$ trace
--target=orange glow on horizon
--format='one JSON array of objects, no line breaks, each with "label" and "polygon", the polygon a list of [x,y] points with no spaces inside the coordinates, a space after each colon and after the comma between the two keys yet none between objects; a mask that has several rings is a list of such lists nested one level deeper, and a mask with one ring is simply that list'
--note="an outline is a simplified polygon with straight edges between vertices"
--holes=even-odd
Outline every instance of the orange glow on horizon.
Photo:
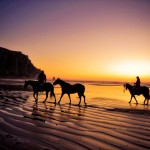
[{"label": "orange glow on horizon", "polygon": [[150,13],[150,3],[147,1],[125,0],[127,1],[99,1],[95,0],[91,1],[63,1],[59,2],[51,1],[37,1],[32,0],[29,4],[24,1],[17,2],[17,1],[2,2],[1,21],[0,35],[1,46],[13,50],[18,50],[27,55],[35,66],[45,71],[47,78],[51,79],[54,77],[59,77],[64,79],[85,80],[100,80],[119,81],[134,80],[137,75],[141,77],[143,81],[150,81],[150,29],[149,31],[150,21],[149,17]]}]

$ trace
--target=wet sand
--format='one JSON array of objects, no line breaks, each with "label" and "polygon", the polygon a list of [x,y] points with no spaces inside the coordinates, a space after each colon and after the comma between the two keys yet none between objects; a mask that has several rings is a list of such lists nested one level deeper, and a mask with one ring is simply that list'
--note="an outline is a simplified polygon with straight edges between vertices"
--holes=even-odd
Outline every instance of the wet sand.
[{"label": "wet sand", "polygon": [[[82,150],[86,149],[101,150],[117,150],[121,149],[130,150],[146,150],[150,149],[150,113],[149,106],[145,106],[141,104],[137,105],[133,102],[130,106],[126,101],[122,101],[118,99],[109,99],[102,97],[88,97],[88,89],[87,92],[87,107],[82,103],[80,107],[78,105],[78,100],[77,96],[72,96],[73,102],[72,100],[72,105],[68,105],[68,96],[64,97],[60,105],[53,103],[54,99],[48,98],[47,103],[42,103],[44,97],[44,93],[39,94],[39,102],[35,103],[34,99],[32,96],[32,91],[26,91],[18,90],[20,91],[8,90],[0,90],[0,149],[3,150],[11,149],[12,150],[21,150],[31,149],[44,150]],[[58,101],[60,95],[56,87],[56,91],[57,101]]]}]

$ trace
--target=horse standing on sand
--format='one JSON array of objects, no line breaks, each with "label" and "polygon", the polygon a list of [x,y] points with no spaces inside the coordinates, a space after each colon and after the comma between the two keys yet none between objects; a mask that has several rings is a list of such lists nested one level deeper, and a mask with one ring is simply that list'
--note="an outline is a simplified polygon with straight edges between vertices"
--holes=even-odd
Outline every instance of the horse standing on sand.
[{"label": "horse standing on sand", "polygon": [[[46,101],[48,97],[48,93],[51,92],[50,95],[51,98],[53,96],[55,100],[54,104],[55,102],[56,104],[56,99],[54,91],[54,88],[52,84],[47,82],[48,83],[45,83],[41,85],[39,85],[38,81],[28,80],[29,81],[25,81],[24,88],[25,88],[30,85],[31,87],[32,85],[33,91],[33,98],[34,96],[36,103],[38,100],[38,92],[41,92],[46,91],[46,97],[44,101],[42,102],[46,102]],[[35,96],[36,94],[36,98]]]},{"label": "horse standing on sand", "polygon": [[[129,103],[131,103],[133,96],[135,100],[138,105],[138,101],[136,99],[135,95],[141,95],[141,94],[145,97],[144,104],[144,105],[148,105],[149,99],[150,97],[149,92],[149,88],[145,86],[141,86],[139,90],[135,90],[135,87],[127,83],[125,84],[124,85],[125,89],[127,90],[128,89],[131,95],[131,99],[130,99]],[[147,99],[147,104],[145,104],[145,103]]]},{"label": "horse standing on sand", "polygon": [[85,106],[86,105],[84,92],[85,90],[85,86],[81,84],[77,83],[77,84],[72,85],[58,78],[53,84],[54,85],[60,84],[58,85],[60,85],[62,89],[62,93],[60,99],[58,103],[60,103],[61,100],[64,94],[68,94],[68,95],[70,102],[69,104],[71,104],[71,101],[70,94],[77,93],[78,93],[78,95],[80,99],[78,104],[79,106],[81,102],[81,98],[83,95],[84,101]]}]

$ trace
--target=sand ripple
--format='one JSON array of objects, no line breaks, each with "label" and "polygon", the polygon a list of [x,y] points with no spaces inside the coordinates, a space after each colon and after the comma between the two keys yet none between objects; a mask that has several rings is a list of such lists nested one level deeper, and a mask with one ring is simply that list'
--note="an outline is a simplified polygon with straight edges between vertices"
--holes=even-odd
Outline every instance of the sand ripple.
[{"label": "sand ripple", "polygon": [[138,149],[143,150],[150,149],[150,113],[149,109],[145,110],[139,109],[131,109],[126,106],[124,107],[117,105],[113,103],[113,107],[107,106],[105,100],[101,100],[101,105],[94,105],[90,104],[86,106],[79,107],[75,104],[69,105],[66,103],[60,105],[56,105],[52,103],[47,103],[45,104],[40,101],[37,105],[32,97],[32,92],[16,91],[1,91],[0,96],[0,139],[1,149],[44,149],[42,150],[55,149],[59,150],[66,149],[75,150],[80,149],[87,150],[96,149],[111,150],[124,149],[133,150]]}]

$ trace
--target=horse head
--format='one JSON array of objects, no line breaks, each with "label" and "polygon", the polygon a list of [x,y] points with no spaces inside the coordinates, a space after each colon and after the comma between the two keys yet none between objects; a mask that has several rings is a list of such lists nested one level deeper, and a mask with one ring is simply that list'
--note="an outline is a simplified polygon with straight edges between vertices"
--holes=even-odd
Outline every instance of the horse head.
[{"label": "horse head", "polygon": [[127,90],[127,84],[126,83],[122,86],[124,86],[124,90]]},{"label": "horse head", "polygon": [[55,85],[59,84],[61,80],[58,78],[54,81],[53,85]]},{"label": "horse head", "polygon": [[125,90],[129,89],[127,90],[132,90],[133,88],[133,86],[127,83],[126,84],[125,82],[124,86]]}]

